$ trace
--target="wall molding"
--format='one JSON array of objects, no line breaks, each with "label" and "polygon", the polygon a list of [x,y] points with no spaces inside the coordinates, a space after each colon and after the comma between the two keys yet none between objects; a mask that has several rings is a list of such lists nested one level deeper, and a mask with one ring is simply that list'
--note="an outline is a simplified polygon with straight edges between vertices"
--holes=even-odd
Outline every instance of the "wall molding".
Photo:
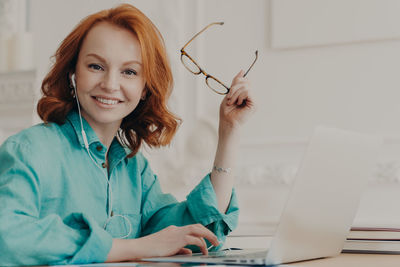
[{"label": "wall molding", "polygon": [[[249,165],[237,167],[236,182],[241,185],[291,185],[295,177],[299,164],[283,163]],[[370,178],[370,183],[379,184],[400,184],[400,160],[388,160],[386,161],[382,161],[377,163]]]},{"label": "wall molding", "polygon": [[11,108],[17,105],[26,105],[30,104],[33,105],[34,97],[35,73],[34,71],[23,71],[25,72],[20,72],[0,73],[0,105],[3,107]]},{"label": "wall molding", "polygon": [[34,109],[34,90],[36,83],[36,75],[35,71],[23,71],[19,72],[14,72],[0,73],[0,144],[9,136],[18,132],[19,131],[32,125],[32,113]]},{"label": "wall molding", "polygon": [[[280,185],[289,186],[293,183],[299,164],[283,162],[276,162],[278,163],[264,164],[248,164],[240,166],[233,170],[235,174],[235,180],[237,185],[255,186],[274,185]],[[202,177],[208,173],[211,169],[207,163],[193,163],[191,164],[186,162],[180,166],[163,165],[158,171],[162,174],[162,179],[167,181],[186,186],[191,187],[197,184]],[[400,184],[400,160],[390,160],[386,161],[382,161],[377,163],[370,178],[370,183],[375,184]]]},{"label": "wall molding", "polygon": [[[393,27],[399,19],[397,15],[400,6],[397,1],[386,1],[383,6],[381,1],[373,0],[366,0],[361,4],[356,0],[332,0],[323,2],[316,0],[303,0],[299,1],[281,0],[272,0],[271,5],[271,23],[272,27],[271,46],[276,49],[294,49],[312,47],[321,47],[337,45],[357,44],[375,42],[399,40],[400,36],[400,32],[397,27]],[[340,22],[336,19],[340,17]]]}]

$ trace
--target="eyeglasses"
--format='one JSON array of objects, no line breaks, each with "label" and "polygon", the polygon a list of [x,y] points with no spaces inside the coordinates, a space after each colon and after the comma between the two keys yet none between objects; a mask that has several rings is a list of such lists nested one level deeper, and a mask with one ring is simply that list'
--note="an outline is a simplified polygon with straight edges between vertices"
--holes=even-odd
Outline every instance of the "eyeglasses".
[{"label": "eyeglasses", "polygon": [[[184,50],[187,45],[191,42],[199,35],[203,32],[210,27],[214,25],[223,25],[225,22],[216,22],[208,25],[199,32],[192,37],[183,47],[180,51],[181,51],[181,61],[186,68],[192,73],[196,75],[202,74],[206,76],[205,81],[208,87],[218,94],[224,95],[229,93],[230,88],[213,76],[205,72],[191,56]],[[243,76],[244,78],[254,65],[258,58],[258,49],[255,52],[255,58],[253,62]]]}]

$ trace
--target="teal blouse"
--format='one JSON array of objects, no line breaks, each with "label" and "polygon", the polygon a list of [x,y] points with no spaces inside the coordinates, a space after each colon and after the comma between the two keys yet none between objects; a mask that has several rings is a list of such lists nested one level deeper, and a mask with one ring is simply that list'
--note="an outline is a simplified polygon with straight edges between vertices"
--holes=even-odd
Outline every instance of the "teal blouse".
[{"label": "teal blouse", "polygon": [[[112,245],[112,238],[119,237],[127,234],[131,227],[131,234],[126,238],[136,238],[156,232],[170,225],[179,226],[201,222],[216,234],[219,240],[223,241],[226,235],[236,227],[239,213],[236,196],[233,189],[230,204],[226,213],[222,214],[218,211],[216,196],[208,173],[183,202],[178,202],[172,195],[163,193],[157,177],[152,171],[146,158],[140,153],[131,158],[126,158],[128,151],[115,138],[109,149],[108,155],[109,173],[108,177],[112,190],[112,207],[114,215],[121,215],[110,220],[106,227],[108,207],[108,184],[102,169],[95,166],[84,147],[78,113],[72,110],[64,124],[60,125],[53,123],[36,125],[8,138],[0,147],[0,265],[82,264],[105,261]],[[89,124],[83,119],[84,126],[92,157],[100,167],[105,160],[106,147],[102,144]]]}]

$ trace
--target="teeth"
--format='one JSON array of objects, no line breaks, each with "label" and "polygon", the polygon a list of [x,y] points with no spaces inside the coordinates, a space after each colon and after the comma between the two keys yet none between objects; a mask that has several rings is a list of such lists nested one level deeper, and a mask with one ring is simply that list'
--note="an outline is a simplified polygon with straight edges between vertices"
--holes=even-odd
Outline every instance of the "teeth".
[{"label": "teeth", "polygon": [[118,103],[120,101],[116,100],[106,99],[98,97],[96,97],[96,101],[97,100],[102,103],[104,104],[113,105]]}]

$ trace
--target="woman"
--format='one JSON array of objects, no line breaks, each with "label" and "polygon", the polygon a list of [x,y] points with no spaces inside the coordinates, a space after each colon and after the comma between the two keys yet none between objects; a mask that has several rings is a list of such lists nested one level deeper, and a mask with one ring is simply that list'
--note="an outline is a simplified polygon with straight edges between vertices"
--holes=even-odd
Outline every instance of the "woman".
[{"label": "woman", "polygon": [[235,194],[232,190],[233,178],[229,168],[233,166],[240,124],[254,107],[248,89],[248,82],[242,70],[233,80],[230,90],[221,103],[219,129],[219,139],[214,168],[188,196],[186,201],[178,203],[171,195],[162,193],[157,177],[151,170],[147,161],[139,151],[142,141],[151,147],[159,147],[169,144],[177,128],[179,119],[168,110],[166,104],[172,88],[172,77],[161,35],[149,19],[136,8],[126,3],[117,7],[88,16],[64,39],[55,55],[55,62],[42,84],[43,95],[38,104],[38,113],[45,123],[34,126],[9,138],[0,148],[0,265],[20,265],[65,264],[122,261],[139,259],[145,257],[174,255],[180,253],[191,253],[191,247],[207,254],[206,239],[215,248],[237,224],[238,210]]}]

